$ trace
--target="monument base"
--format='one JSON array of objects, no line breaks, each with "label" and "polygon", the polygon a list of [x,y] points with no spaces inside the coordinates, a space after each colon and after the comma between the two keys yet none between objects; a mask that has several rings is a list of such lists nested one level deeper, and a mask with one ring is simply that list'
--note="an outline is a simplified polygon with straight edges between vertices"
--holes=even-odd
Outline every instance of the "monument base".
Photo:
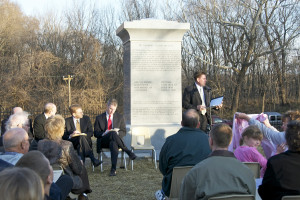
[{"label": "monument base", "polygon": [[[177,133],[181,126],[180,124],[165,124],[145,125],[133,125],[127,124],[126,127],[126,131],[127,133],[123,140],[126,146],[130,149],[131,141],[131,128],[134,127],[145,127],[149,128],[151,141],[152,144],[155,148],[157,155],[157,161],[159,158],[159,154],[162,147],[165,142],[165,139],[169,136],[174,134]],[[146,151],[137,151],[137,153],[143,153]]]}]

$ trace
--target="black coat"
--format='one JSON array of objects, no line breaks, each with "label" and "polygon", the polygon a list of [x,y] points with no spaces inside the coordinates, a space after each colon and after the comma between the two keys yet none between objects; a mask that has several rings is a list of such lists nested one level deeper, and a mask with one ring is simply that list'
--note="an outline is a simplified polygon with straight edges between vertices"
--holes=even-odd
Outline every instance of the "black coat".
[{"label": "black coat", "polygon": [[45,138],[45,129],[46,117],[44,113],[43,113],[39,115],[35,118],[33,127],[34,135],[34,136],[37,141],[41,140]]},{"label": "black coat", "polygon": [[[91,138],[93,135],[93,129],[91,121],[89,117],[85,115],[80,120],[80,128],[82,133],[86,133],[87,135],[87,137]],[[76,130],[74,122],[73,117],[70,117],[65,119],[65,132],[63,136],[64,141],[65,140],[68,140],[69,136]]]},{"label": "black coat", "polygon": [[258,189],[259,194],[263,200],[281,200],[282,196],[291,195],[300,195],[300,175],[299,171],[300,167],[300,152],[293,152],[289,150],[285,152],[274,156],[269,159],[267,163],[267,168],[264,175],[262,183]]},{"label": "black coat", "polygon": [[[99,115],[97,116],[95,121],[94,128],[94,136],[98,138],[101,138],[103,133],[107,130],[107,123],[106,112]],[[118,128],[120,129],[119,132],[118,131],[120,137],[123,138],[126,134],[126,128],[125,121],[123,115],[120,114],[116,112],[113,115],[113,119],[112,128]]]}]

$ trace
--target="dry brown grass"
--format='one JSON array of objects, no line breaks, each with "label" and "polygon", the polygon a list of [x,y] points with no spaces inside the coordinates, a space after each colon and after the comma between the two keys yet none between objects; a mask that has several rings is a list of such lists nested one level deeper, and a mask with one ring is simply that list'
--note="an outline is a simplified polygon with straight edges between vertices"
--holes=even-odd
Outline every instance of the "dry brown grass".
[{"label": "dry brown grass", "polygon": [[[109,158],[104,158],[104,171],[105,172],[101,173],[100,166],[96,168],[93,173],[92,168],[88,162],[86,163],[86,167],[88,171],[91,187],[93,191],[92,193],[88,195],[90,200],[119,200],[117,199],[126,200],[150,200],[155,199],[154,194],[156,190],[161,189],[162,176],[159,169],[156,170],[152,161],[145,158],[137,158],[134,162],[134,171],[131,171],[131,167],[129,166],[128,170],[122,169],[117,169],[117,176],[113,177],[109,177],[110,168],[111,164]],[[118,159],[118,166],[120,162]]]}]

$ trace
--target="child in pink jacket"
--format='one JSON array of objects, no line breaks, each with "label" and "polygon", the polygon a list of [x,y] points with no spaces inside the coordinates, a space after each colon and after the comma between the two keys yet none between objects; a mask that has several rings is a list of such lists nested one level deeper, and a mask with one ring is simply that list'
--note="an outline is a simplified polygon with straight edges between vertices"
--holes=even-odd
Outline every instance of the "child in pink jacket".
[{"label": "child in pink jacket", "polygon": [[235,157],[242,162],[257,162],[260,164],[261,168],[261,177],[263,177],[264,173],[265,173],[267,161],[265,157],[261,154],[258,152],[257,147],[260,145],[263,138],[263,135],[256,125],[252,125],[250,126],[249,126],[244,130],[242,134],[242,138],[240,140],[240,145],[234,152]]}]

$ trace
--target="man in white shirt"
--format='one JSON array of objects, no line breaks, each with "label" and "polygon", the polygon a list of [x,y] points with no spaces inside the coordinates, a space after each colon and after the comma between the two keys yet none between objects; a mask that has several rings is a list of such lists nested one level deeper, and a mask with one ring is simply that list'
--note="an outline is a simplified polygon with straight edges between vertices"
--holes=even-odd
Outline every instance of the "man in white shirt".
[{"label": "man in white shirt", "polygon": [[[184,109],[193,109],[197,110],[200,117],[200,129],[207,133],[208,129],[208,128],[211,123],[210,114],[208,109],[210,105],[211,93],[211,88],[209,88],[206,84],[207,80],[206,78],[206,74],[203,72],[195,72],[194,77],[195,82],[193,85],[186,87],[183,94],[182,105]],[[222,104],[218,106],[217,105],[216,109],[222,108]]]}]

